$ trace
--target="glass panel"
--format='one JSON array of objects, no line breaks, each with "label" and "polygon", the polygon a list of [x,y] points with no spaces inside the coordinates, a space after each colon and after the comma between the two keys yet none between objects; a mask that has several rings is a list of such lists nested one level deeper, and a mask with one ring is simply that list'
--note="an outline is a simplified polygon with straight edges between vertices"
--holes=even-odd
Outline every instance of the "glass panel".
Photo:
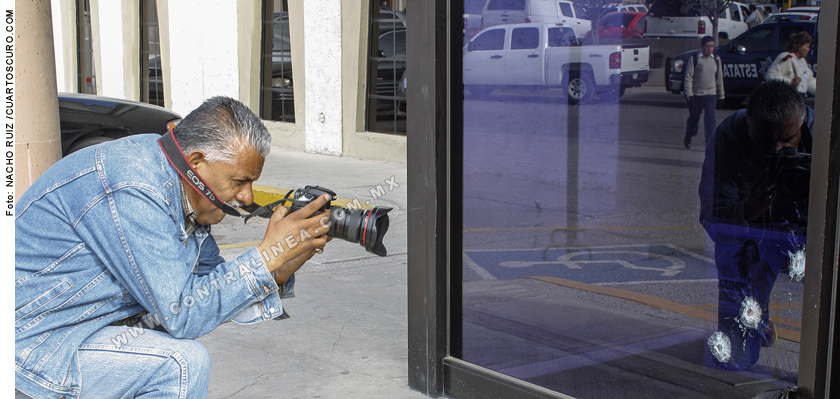
[{"label": "glass panel", "polygon": [[159,33],[159,29],[156,6],[156,0],[142,0],[140,4],[141,22],[141,31],[140,35],[141,51],[140,59],[141,65],[141,71],[149,71],[141,74],[140,82],[141,86],[141,100],[155,105],[164,106],[164,95]]},{"label": "glass panel", "polygon": [[488,10],[526,10],[526,0],[489,0],[489,4],[487,6]]},{"label": "glass panel", "polygon": [[538,47],[539,43],[539,30],[536,28],[518,28],[513,30],[511,41],[511,49],[534,49]]},{"label": "glass panel", "polygon": [[737,43],[742,46],[751,51],[772,51],[775,47],[772,40],[776,29],[774,26],[769,26],[765,27],[761,27],[754,29],[738,38]]},{"label": "glass panel", "polygon": [[[464,43],[463,160],[463,188],[461,293],[460,336],[452,350],[466,361],[577,398],[743,398],[797,384],[811,141],[813,91],[805,97],[789,84],[777,81],[762,84],[778,54],[778,24],[760,27],[738,41],[724,41],[714,52],[721,57],[721,68],[710,54],[701,55],[701,38],[712,32],[693,32],[690,39],[668,37],[666,28],[658,40],[624,39],[615,44],[579,44],[571,27],[507,24],[485,30]],[[681,16],[648,15],[648,34],[652,24],[679,23],[696,28],[698,19],[683,8]],[[537,28],[536,46],[524,52],[517,34]],[[748,117],[744,99],[758,88]],[[816,23],[804,21],[800,28],[815,34]],[[814,51],[804,56],[805,64],[815,64]]]},{"label": "glass panel", "polygon": [[572,8],[568,3],[560,3],[559,6],[560,6],[561,14],[564,16],[569,17],[573,17]]},{"label": "glass panel", "polygon": [[93,47],[91,31],[89,0],[77,0],[76,8],[77,12],[77,37],[78,59],[78,93],[96,94],[96,78],[95,73]]},{"label": "glass panel", "polygon": [[586,11],[577,5],[575,3],[574,8],[576,14],[576,18],[581,18],[585,19],[587,18],[587,14]]},{"label": "glass panel", "polygon": [[405,76],[406,64],[406,31],[405,16],[403,12],[372,7],[370,32],[373,34],[370,40],[368,68],[369,90],[368,97],[367,130],[386,133],[406,134],[406,112],[405,89],[408,81]]},{"label": "glass panel", "polygon": [[276,121],[295,122],[294,96],[294,81],[292,71],[292,60],[291,41],[288,12],[282,11],[275,12],[273,8],[273,1],[266,1],[264,12],[265,16],[263,34],[264,39],[262,60],[263,76],[262,118]]},{"label": "glass panel", "polygon": [[779,39],[776,48],[777,51],[785,51],[786,48],[791,35],[792,34],[798,32],[803,31],[803,27],[794,25],[795,26],[782,26],[779,31]]}]

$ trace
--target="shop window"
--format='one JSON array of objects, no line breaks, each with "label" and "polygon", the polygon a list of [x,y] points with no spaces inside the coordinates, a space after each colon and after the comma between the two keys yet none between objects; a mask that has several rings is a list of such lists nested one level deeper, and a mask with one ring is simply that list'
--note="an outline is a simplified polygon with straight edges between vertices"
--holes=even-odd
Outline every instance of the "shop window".
[{"label": "shop window", "polygon": [[406,67],[406,29],[405,16],[402,12],[378,7],[372,1],[369,49],[368,74],[367,130],[386,133],[405,134],[406,130],[406,108],[405,89],[407,82],[405,75]]},{"label": "shop window", "polygon": [[[453,128],[453,175],[457,222],[452,223],[454,267],[462,266],[452,282],[454,292],[452,357],[575,398],[646,397],[745,398],[798,383],[803,319],[804,268],[812,131],[798,119],[814,104],[813,91],[802,99],[790,85],[776,81],[765,83],[765,71],[780,52],[775,40],[784,26],[777,24],[759,27],[716,50],[724,65],[718,72],[711,63],[692,68],[695,87],[690,108],[704,105],[711,118],[686,121],[689,112],[684,95],[684,76],[692,60],[684,52],[700,49],[700,34],[684,48],[668,49],[667,88],[653,79],[654,47],[639,43],[634,46],[575,46],[555,39],[563,29],[573,38],[573,28],[500,25],[467,40],[463,54],[463,93],[461,130]],[[771,90],[750,101],[770,121],[778,115],[802,135],[783,151],[776,148],[780,139],[772,134],[749,135],[743,101],[758,88]],[[761,205],[744,205],[748,191],[764,184],[775,186]],[[722,76],[727,102],[719,104],[714,76]],[[790,163],[791,173],[781,171],[780,159]],[[815,22],[799,27],[816,34]],[[538,35],[527,34],[529,29],[546,29]],[[620,73],[621,79],[609,79],[609,73]],[[809,53],[808,64],[817,62]]]},{"label": "shop window", "polygon": [[141,94],[141,101],[164,107],[163,73],[161,59],[159,27],[157,13],[156,0],[141,0],[140,5],[141,24],[140,39],[141,54],[140,55],[141,72],[140,76]]},{"label": "shop window", "polygon": [[89,0],[77,0],[76,6],[77,14],[77,72],[78,93],[96,94],[96,79],[94,61],[93,45],[91,31]]},{"label": "shop window", "polygon": [[294,85],[292,73],[292,57],[289,18],[285,6],[279,5],[281,10],[275,11],[274,1],[264,1],[263,15],[262,72],[262,113],[261,117],[268,120],[291,122],[295,122],[294,101]]}]

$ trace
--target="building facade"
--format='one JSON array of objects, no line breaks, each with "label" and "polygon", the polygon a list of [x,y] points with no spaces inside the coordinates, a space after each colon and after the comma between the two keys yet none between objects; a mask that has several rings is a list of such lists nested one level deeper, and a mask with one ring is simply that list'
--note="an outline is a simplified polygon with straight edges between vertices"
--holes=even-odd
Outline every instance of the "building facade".
[{"label": "building facade", "polygon": [[[334,0],[313,2],[295,1],[203,1],[200,6],[189,2],[162,0],[52,0],[52,9],[58,91],[63,92],[81,92],[154,103],[185,115],[207,98],[217,95],[230,96],[243,102],[264,119],[278,146],[326,154],[402,162],[405,158],[404,114],[397,116],[399,105],[394,92],[368,92],[369,82],[381,82],[387,65],[371,66],[371,62],[398,66],[390,72],[392,88],[398,82],[405,67],[404,57],[405,21],[390,16],[379,22],[379,2]],[[382,31],[397,31],[400,35],[402,54],[377,55],[379,35],[371,35],[373,23]],[[370,94],[383,96],[393,101],[395,107],[368,107]]]}]

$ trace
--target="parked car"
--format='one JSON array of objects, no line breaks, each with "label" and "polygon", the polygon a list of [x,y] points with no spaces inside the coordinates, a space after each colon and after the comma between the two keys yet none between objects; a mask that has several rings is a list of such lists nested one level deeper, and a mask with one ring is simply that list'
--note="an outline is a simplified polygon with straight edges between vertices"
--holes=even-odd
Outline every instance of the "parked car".
[{"label": "parked car", "polygon": [[646,13],[650,10],[643,4],[623,3],[610,3],[602,10],[602,14],[613,12],[639,12]]},{"label": "parked car", "polygon": [[797,12],[783,12],[781,13],[772,14],[765,19],[762,23],[774,23],[782,21],[799,20],[817,20],[819,13]]},{"label": "parked car", "polygon": [[467,41],[484,28],[484,21],[483,12],[488,0],[466,0],[464,5],[463,24],[463,30],[464,40]]},{"label": "parked car", "polygon": [[618,98],[626,87],[635,87],[647,81],[649,72],[649,47],[645,45],[605,45],[581,46],[572,28],[554,24],[527,23],[493,26],[482,31],[464,47],[463,74],[465,87],[474,95],[488,95],[496,88],[515,87],[530,89],[563,88],[570,103],[587,102],[597,93],[613,94]]},{"label": "parked car", "polygon": [[[788,21],[766,24],[762,23],[722,46],[714,50],[721,58],[725,94],[730,105],[738,104],[752,92],[754,88],[765,80],[765,73],[775,59],[785,48],[791,33],[806,30],[813,38],[812,49],[806,60],[817,74],[818,25],[816,21],[810,21]],[[667,58],[665,64],[666,90],[679,95],[683,90],[684,70],[686,64],[699,49],[677,55],[673,60]]]},{"label": "parked car", "polygon": [[61,137],[62,155],[65,156],[86,147],[136,134],[149,133],[163,134],[181,120],[181,116],[170,110],[158,106],[140,102],[79,93],[58,93],[58,100]]},{"label": "parked car", "polygon": [[[651,6],[646,22],[644,37],[667,37],[700,38],[707,35],[712,35],[713,27],[709,18],[701,15],[696,9],[689,7],[679,0],[656,0]],[[749,10],[745,4],[733,2],[729,7],[721,12],[718,19],[718,37],[725,39],[736,37],[747,30],[748,26],[744,21],[749,14]]]},{"label": "parked car", "polygon": [[559,23],[572,28],[578,38],[583,38],[591,28],[591,22],[588,18],[586,11],[572,1],[520,0],[488,0],[483,13],[485,28],[503,24],[528,23]]},{"label": "parked car", "polygon": [[820,12],[820,6],[795,6],[789,8],[784,11],[787,12],[806,12],[819,14]]},{"label": "parked car", "polygon": [[[644,24],[647,14],[643,12],[612,12],[603,15],[599,21],[598,33],[600,38],[643,38]],[[592,35],[592,31],[590,30],[585,37],[589,39]]]}]

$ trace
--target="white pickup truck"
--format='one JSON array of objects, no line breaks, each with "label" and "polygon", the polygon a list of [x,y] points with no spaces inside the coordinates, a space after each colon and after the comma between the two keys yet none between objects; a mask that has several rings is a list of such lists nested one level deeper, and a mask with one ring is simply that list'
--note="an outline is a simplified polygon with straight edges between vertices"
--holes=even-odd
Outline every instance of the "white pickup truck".
[{"label": "white pickup truck", "polygon": [[548,88],[563,88],[570,103],[588,102],[597,93],[620,98],[626,87],[637,87],[648,80],[649,70],[649,47],[645,45],[593,45],[581,46],[572,28],[555,24],[525,23],[521,24],[499,25],[483,30],[465,45],[463,62],[465,87],[471,94],[480,96],[490,94],[494,89],[508,87],[535,89]]},{"label": "white pickup truck", "polygon": [[[645,30],[644,37],[656,38],[669,37],[692,38],[701,38],[707,35],[711,36],[713,32],[713,27],[708,17],[699,15],[698,11],[689,7],[677,0],[658,0],[651,5],[650,11],[645,21]],[[745,21],[750,14],[748,8],[744,3],[733,2],[725,9],[720,12],[718,20],[718,37],[724,39],[733,39],[748,29],[748,25]]]}]

